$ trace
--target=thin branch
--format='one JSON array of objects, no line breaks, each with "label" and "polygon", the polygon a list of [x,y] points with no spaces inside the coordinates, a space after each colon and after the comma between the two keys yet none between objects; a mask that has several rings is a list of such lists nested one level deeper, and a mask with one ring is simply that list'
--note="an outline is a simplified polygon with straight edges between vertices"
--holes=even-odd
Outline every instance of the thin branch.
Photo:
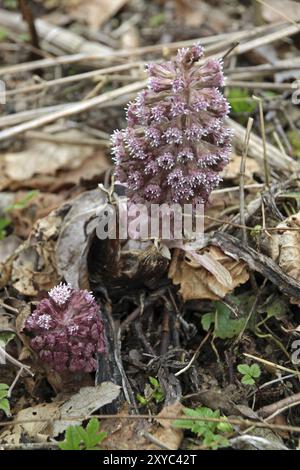
[{"label": "thin branch", "polygon": [[133,92],[141,90],[146,85],[146,81],[140,81],[105,93],[99,96],[71,105],[67,105],[60,110],[54,112],[28,122],[20,124],[4,130],[0,132],[0,141],[4,140],[23,133],[29,130],[38,128],[62,118],[64,118],[81,113],[113,99],[127,94]]},{"label": "thin branch", "polygon": [[243,149],[240,167],[240,222],[243,227],[242,232],[243,239],[244,243],[247,243],[247,233],[245,229],[245,201],[244,186],[245,172],[246,164],[246,160],[248,153],[251,131],[253,124],[253,118],[249,118],[248,121]]}]

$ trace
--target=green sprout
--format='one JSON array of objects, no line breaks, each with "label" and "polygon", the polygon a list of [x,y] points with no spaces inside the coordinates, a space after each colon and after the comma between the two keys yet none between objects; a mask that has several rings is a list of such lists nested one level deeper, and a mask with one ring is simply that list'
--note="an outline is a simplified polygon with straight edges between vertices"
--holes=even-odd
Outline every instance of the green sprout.
[{"label": "green sprout", "polygon": [[5,413],[7,417],[10,417],[11,415],[10,410],[10,406],[8,398],[9,387],[7,384],[1,383],[0,384],[0,410],[1,410]]},{"label": "green sprout", "polygon": [[69,426],[66,431],[64,441],[58,443],[59,448],[62,450],[94,450],[99,449],[98,445],[109,435],[105,432],[99,432],[100,428],[100,422],[95,418],[90,419],[85,429],[81,425],[73,426]]},{"label": "green sprout", "polygon": [[[202,444],[206,447],[216,450],[220,447],[225,447],[229,445],[228,439],[224,435],[232,433],[233,429],[226,417],[221,417],[219,409],[214,411],[212,409],[205,407],[199,407],[195,409],[186,408],[183,410],[185,415],[189,417],[199,418],[195,421],[191,420],[179,419],[174,422],[174,426],[180,428],[189,430],[202,440]],[[200,418],[212,418],[217,420],[215,421],[209,421],[198,419]]]},{"label": "green sprout", "polygon": [[151,386],[148,387],[148,390],[144,397],[140,394],[137,394],[137,399],[141,405],[146,406],[150,405],[149,404],[152,400],[157,404],[161,403],[164,399],[165,397],[162,389],[158,381],[155,377],[150,376],[148,379],[151,385]]},{"label": "green sprout", "polygon": [[237,367],[238,371],[242,374],[243,378],[242,376],[241,382],[246,385],[253,385],[256,383],[256,379],[260,378],[261,372],[260,368],[258,364],[253,364],[250,366],[246,364],[239,364]]}]

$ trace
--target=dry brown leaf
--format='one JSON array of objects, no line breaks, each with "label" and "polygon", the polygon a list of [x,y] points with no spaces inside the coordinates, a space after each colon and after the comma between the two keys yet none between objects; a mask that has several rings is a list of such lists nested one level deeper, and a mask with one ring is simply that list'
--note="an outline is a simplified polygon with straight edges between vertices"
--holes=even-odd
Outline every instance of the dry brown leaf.
[{"label": "dry brown leaf", "polygon": [[74,418],[74,420],[60,421],[56,421],[53,426],[52,434],[55,436],[65,431],[68,426],[81,424],[82,420],[89,416],[96,411],[106,405],[111,403],[119,396],[121,387],[111,382],[102,382],[101,384],[91,387],[84,387],[82,388],[60,407],[60,413],[62,417]]},{"label": "dry brown leaf", "polygon": [[22,295],[35,296],[42,290],[47,291],[59,282],[60,278],[56,269],[56,262],[55,253],[56,241],[61,221],[60,217],[53,215],[47,217],[39,220],[35,225],[30,238],[18,248],[15,254],[12,265],[12,272],[11,277],[13,285]]},{"label": "dry brown leaf", "polygon": [[[16,421],[24,421],[24,423],[20,423],[15,425],[13,429],[13,433],[17,434],[22,433],[27,433],[29,437],[36,438],[36,435],[40,434],[45,435],[52,435],[52,427],[53,425],[52,420],[59,418],[60,414],[60,402],[55,402],[53,403],[45,403],[41,404],[21,410],[16,416]],[[46,421],[37,421],[38,419],[44,420]],[[28,421],[33,420],[30,422]]]},{"label": "dry brown leaf", "polygon": [[[289,217],[276,226],[281,230],[272,235],[272,237],[268,239],[269,245],[268,247],[271,257],[285,273],[300,282],[300,231],[296,230],[287,230],[290,228],[300,228],[300,212]],[[299,300],[291,299],[291,302],[299,304]]]},{"label": "dry brown leaf", "polygon": [[177,17],[179,20],[189,26],[199,26],[203,23],[205,18],[205,14],[203,10],[203,2],[197,2],[196,4],[190,0],[176,0],[175,2]]},{"label": "dry brown leaf", "polygon": [[[29,140],[26,149],[20,152],[8,153],[0,155],[1,176],[0,185],[0,190],[6,187],[13,182],[21,183],[26,181],[26,185],[28,188],[27,180],[31,178],[35,175],[55,175],[57,171],[65,169],[74,170],[80,167],[87,158],[93,155],[94,151],[94,147],[89,145],[82,145],[66,143],[47,142],[35,140]],[[69,141],[73,139],[77,141],[85,137],[85,134],[75,129],[71,129],[55,134],[61,138],[65,138]]]},{"label": "dry brown leaf", "polygon": [[[224,180],[232,180],[236,183],[239,184],[240,174],[241,156],[233,154],[229,163],[222,172],[222,176]],[[260,170],[258,163],[253,158],[249,158],[246,160],[245,179],[245,183],[248,184],[253,183],[253,176],[255,172],[259,174]]]},{"label": "dry brown leaf", "polygon": [[129,0],[89,0],[88,2],[84,0],[76,0],[78,1],[66,2],[66,10],[70,16],[80,21],[85,21],[89,26],[92,30],[97,31],[100,27],[102,25],[116,14]]},{"label": "dry brown leaf", "polygon": [[16,235],[10,235],[0,241],[0,288],[4,287],[8,282],[10,278],[11,274],[12,264],[13,259],[12,257],[16,250],[22,242]]},{"label": "dry brown leaf", "polygon": [[[175,404],[165,407],[160,413],[155,422],[151,423],[147,420],[119,419],[117,414],[114,420],[106,420],[101,423],[101,430],[109,433],[109,439],[102,444],[105,450],[160,450],[160,447],[150,441],[146,434],[149,434],[168,447],[175,450],[179,448],[183,434],[181,429],[171,427],[174,420],[160,420],[159,416],[181,416],[181,411],[183,407],[180,403],[176,402]],[[120,411],[120,415],[129,414],[128,404],[124,404]]]},{"label": "dry brown leaf", "polygon": [[[300,20],[300,5],[298,1],[288,0],[264,0],[265,5],[262,5],[262,15],[264,20],[270,23],[286,20],[288,18],[294,21]],[[282,15],[279,13],[282,12]]]},{"label": "dry brown leaf", "polygon": [[51,192],[57,191],[63,187],[77,185],[81,183],[89,182],[93,181],[93,182],[97,183],[103,180],[103,175],[105,171],[112,167],[105,155],[104,151],[98,151],[84,161],[80,168],[74,169],[67,172],[59,172],[55,178],[52,178],[52,183],[49,188]]},{"label": "dry brown leaf", "polygon": [[176,0],[175,2],[177,17],[178,20],[188,26],[193,27],[198,27],[209,22],[210,26],[216,31],[222,31],[229,21],[229,17],[225,13],[224,9],[216,9],[211,6],[206,2],[191,0]]},{"label": "dry brown leaf", "polygon": [[[33,199],[29,201],[25,207],[21,209],[15,209],[10,212],[10,216],[14,229],[14,233],[25,240],[29,235],[34,223],[39,219],[46,217],[51,211],[55,210],[58,206],[64,202],[65,196],[63,193],[57,194],[39,192],[39,193],[35,195]],[[15,195],[13,203],[23,199],[29,192],[20,191],[13,194]]]},{"label": "dry brown leaf", "polygon": [[[17,434],[26,432],[29,437],[36,438],[37,435],[54,437],[63,432],[68,426],[73,425],[81,424],[82,420],[103,406],[112,402],[120,394],[120,387],[110,382],[103,382],[102,384],[92,387],[85,387],[68,399],[50,403],[45,403],[24,409],[18,412],[16,419],[19,423],[14,426],[13,433]],[[83,417],[76,420],[57,420],[61,417],[71,417]],[[40,419],[46,421],[36,421]]]},{"label": "dry brown leaf", "polygon": [[238,261],[224,254],[220,248],[213,246],[209,246],[199,252],[199,255],[206,255],[205,261],[209,260],[213,269],[209,266],[209,270],[205,267],[197,263],[186,256],[183,251],[176,250],[172,259],[169,271],[169,276],[175,285],[180,285],[180,293],[185,301],[195,299],[207,299],[216,300],[223,298],[237,286],[244,283],[249,279],[249,275],[246,264],[242,261]]},{"label": "dry brown leaf", "polygon": [[[160,419],[162,418],[166,418],[169,416],[173,417],[175,416],[182,417],[182,411],[184,407],[180,402],[176,402],[171,405],[167,406],[163,408],[156,419],[160,426],[158,430],[152,433],[154,437],[167,446],[169,449],[176,450],[179,448],[183,438],[183,430],[173,426],[175,420],[171,419]],[[154,448],[155,449],[159,448],[156,445]]]},{"label": "dry brown leaf", "polygon": [[12,433],[10,430],[6,430],[0,434],[0,440],[1,444],[9,444],[17,446],[21,441],[21,432],[20,430],[17,432]]},{"label": "dry brown leaf", "polygon": [[221,220],[225,223],[229,216],[223,214],[224,212],[229,213],[228,208],[230,208],[239,205],[239,191],[227,191],[229,192],[217,193],[211,193],[207,206],[205,210],[205,216],[204,221],[205,231],[210,226],[216,226],[216,222],[217,223],[215,219]]},{"label": "dry brown leaf", "polygon": [[[8,176],[4,174],[4,170],[3,159],[2,162],[2,173],[0,172],[0,190],[9,187],[10,190],[15,191],[21,188],[32,188],[47,192],[56,192],[68,187],[76,186],[80,184],[84,185],[91,182],[96,183],[103,181],[103,175],[105,171],[111,167],[111,166],[103,151],[97,151],[83,161],[79,168],[71,169],[67,171],[59,169],[55,175],[45,174],[40,174],[26,180],[27,181],[19,180],[12,181]],[[1,155],[0,157],[0,169],[1,171]]]}]

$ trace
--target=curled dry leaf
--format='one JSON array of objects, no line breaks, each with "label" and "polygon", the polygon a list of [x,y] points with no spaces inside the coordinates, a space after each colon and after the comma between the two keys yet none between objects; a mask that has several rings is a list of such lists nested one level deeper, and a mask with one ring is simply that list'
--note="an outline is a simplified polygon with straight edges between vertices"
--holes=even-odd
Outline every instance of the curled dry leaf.
[{"label": "curled dry leaf", "polygon": [[[50,403],[45,403],[41,404],[21,410],[16,416],[17,423],[13,429],[13,434],[26,433],[30,437],[36,439],[36,435],[44,435],[54,437],[65,431],[68,426],[81,424],[83,420],[90,416],[93,412],[110,403],[120,394],[120,387],[110,382],[104,382],[94,387],[85,387],[68,399]],[[77,419],[71,420],[68,419],[76,416]],[[59,418],[69,418],[64,421]]]},{"label": "curled dry leaf", "polygon": [[214,245],[203,249],[198,253],[193,255],[190,253],[186,254],[182,251],[175,250],[169,271],[169,276],[175,285],[180,285],[180,293],[185,301],[195,299],[208,299],[215,300],[223,298],[237,286],[246,282],[249,278],[247,266],[243,261],[236,260],[224,254],[222,250]]},{"label": "curled dry leaf", "polygon": [[47,217],[38,221],[33,228],[30,238],[17,249],[13,260],[11,278],[13,285],[22,295],[35,296],[42,290],[46,291],[59,282],[59,276],[56,269],[55,248],[59,229],[61,222],[61,217],[52,213]]},{"label": "curled dry leaf", "polygon": [[11,279],[14,287],[23,295],[36,296],[39,291],[48,291],[61,280],[62,276],[75,287],[78,286],[78,279],[84,276],[84,263],[85,259],[81,260],[82,255],[86,248],[87,243],[86,239],[90,231],[89,224],[93,222],[97,208],[101,202],[100,192],[96,190],[83,193],[73,200],[64,204],[44,218],[37,221],[32,229],[29,239],[20,246],[13,257]]},{"label": "curled dry leaf", "polygon": [[[93,413],[104,406],[113,402],[120,394],[120,386],[117,385],[111,382],[102,382],[101,384],[93,387],[83,387],[60,407],[60,413],[63,418],[68,418],[68,421],[56,421],[53,426],[53,436],[56,436],[64,431],[68,426],[81,424],[81,422]],[[69,420],[69,418],[74,418],[74,420]]]},{"label": "curled dry leaf", "polygon": [[[300,213],[297,213],[286,219],[277,226],[279,230],[268,239],[269,244],[268,247],[270,256],[286,274],[300,282],[300,230],[288,230],[291,229],[300,229]],[[299,300],[291,298],[291,302],[294,303],[299,304]]]},{"label": "curled dry leaf", "polygon": [[36,439],[36,435],[52,435],[53,420],[60,418],[60,408],[61,402],[54,402],[52,403],[44,403],[31,407],[26,408],[18,412],[16,419],[19,423],[14,426],[13,430],[13,434],[20,434],[26,433],[30,437]]}]

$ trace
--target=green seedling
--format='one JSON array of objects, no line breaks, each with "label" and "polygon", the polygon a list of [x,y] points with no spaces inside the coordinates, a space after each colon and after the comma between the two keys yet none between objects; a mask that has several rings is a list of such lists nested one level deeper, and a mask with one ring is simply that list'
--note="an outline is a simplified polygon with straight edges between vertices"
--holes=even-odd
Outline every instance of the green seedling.
[{"label": "green seedling", "polygon": [[250,366],[246,364],[239,364],[237,367],[238,371],[242,374],[242,377],[241,382],[246,385],[254,385],[261,374],[261,372],[260,368],[258,364],[253,364]]},{"label": "green seedling", "polygon": [[[219,409],[214,411],[212,409],[205,407],[199,407],[195,409],[185,408],[183,413],[187,416],[197,418],[195,421],[191,420],[179,419],[174,422],[174,426],[180,428],[189,430],[200,438],[204,446],[215,450],[221,447],[225,447],[229,445],[228,439],[226,438],[226,434],[232,433],[233,429],[225,416],[221,418]],[[198,418],[213,418],[221,421],[205,421]]]},{"label": "green seedling", "polygon": [[105,432],[100,432],[100,424],[97,418],[91,418],[85,429],[81,425],[73,426],[69,426],[66,431],[64,441],[58,443],[58,445],[61,450],[95,450],[99,449],[99,444],[109,435]]}]

